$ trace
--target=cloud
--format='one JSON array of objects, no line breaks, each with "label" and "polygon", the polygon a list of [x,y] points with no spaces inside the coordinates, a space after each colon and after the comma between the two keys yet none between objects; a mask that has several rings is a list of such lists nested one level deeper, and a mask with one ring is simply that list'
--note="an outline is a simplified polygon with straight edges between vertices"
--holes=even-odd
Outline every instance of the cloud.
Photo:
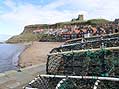
[{"label": "cloud", "polygon": [[70,0],[68,1],[70,6],[75,8],[78,9],[82,10],[88,13],[87,16],[86,14],[87,19],[94,18],[105,18],[110,20],[114,20],[115,18],[119,18],[119,12],[118,11],[119,7],[118,3],[119,5],[119,0]]},{"label": "cloud", "polygon": [[16,3],[12,1],[14,0],[4,0],[3,4],[4,2],[4,6],[5,5],[13,10],[17,9],[16,8]]},{"label": "cloud", "polygon": [[15,4],[14,3],[10,4],[12,3],[8,4],[7,2],[7,5],[11,7],[13,10],[11,12],[1,15],[1,17],[3,20],[7,20],[19,23],[20,24],[26,24],[41,23],[53,23],[61,21],[69,20],[73,17],[77,16],[78,13],[84,13],[84,14],[87,12],[83,11],[72,11],[66,10],[62,11],[58,11],[56,8],[61,6],[65,4],[59,0],[59,1],[51,3],[45,6],[38,6],[30,4],[21,5],[16,7],[17,8],[14,8]]},{"label": "cloud", "polygon": [[[45,23],[46,25],[46,23],[50,24],[58,22],[67,21],[71,20],[72,18],[77,17],[78,14],[80,13],[87,14],[85,13],[87,12],[78,10],[76,11],[65,10],[61,11],[57,10],[57,7],[58,9],[61,5],[62,6],[66,4],[62,3],[63,0],[59,0],[55,2],[53,2],[43,6],[41,5],[37,5],[29,4],[29,3],[16,5],[14,1],[13,3],[14,0],[6,0],[6,2],[4,4],[8,6],[10,9],[11,7],[11,11],[8,12],[0,15],[0,22],[2,23],[1,26],[3,23],[3,21],[5,25],[6,23],[6,27],[3,28],[1,28],[7,30],[5,31],[10,33],[8,34],[18,34],[23,31],[23,27],[26,25],[33,24],[41,24]],[[12,32],[11,30],[12,28]]]},{"label": "cloud", "polygon": [[[15,2],[15,0],[4,0],[4,5],[5,5],[11,9],[10,11],[6,12],[5,13],[0,15],[0,21],[9,23],[14,26],[16,26],[16,29],[20,29],[26,25],[33,24],[48,23],[52,24],[53,23],[65,21],[68,21],[72,19],[72,18],[76,18],[78,14],[85,14],[83,15],[87,18],[85,19],[96,18],[104,18],[113,20],[119,16],[119,12],[118,11],[119,7],[118,2],[119,4],[119,0],[100,0],[66,0],[58,0],[48,3],[44,5],[37,5],[30,3],[25,3],[23,4]],[[21,30],[17,31],[20,32]],[[16,31],[15,35],[17,33]],[[62,8],[64,9],[61,9]]]},{"label": "cloud", "polygon": [[44,5],[44,9],[51,9],[49,10],[53,9],[57,9],[55,8],[60,7],[66,4],[66,0],[57,0],[54,2],[50,3],[45,6]]}]

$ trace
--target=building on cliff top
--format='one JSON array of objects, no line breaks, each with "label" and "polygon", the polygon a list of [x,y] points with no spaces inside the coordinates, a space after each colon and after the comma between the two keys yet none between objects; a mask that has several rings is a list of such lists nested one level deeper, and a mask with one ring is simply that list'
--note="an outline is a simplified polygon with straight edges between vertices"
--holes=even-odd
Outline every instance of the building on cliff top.
[{"label": "building on cliff top", "polygon": [[84,19],[84,15],[80,14],[79,13],[78,18],[75,19],[75,18],[70,21],[83,21]]}]

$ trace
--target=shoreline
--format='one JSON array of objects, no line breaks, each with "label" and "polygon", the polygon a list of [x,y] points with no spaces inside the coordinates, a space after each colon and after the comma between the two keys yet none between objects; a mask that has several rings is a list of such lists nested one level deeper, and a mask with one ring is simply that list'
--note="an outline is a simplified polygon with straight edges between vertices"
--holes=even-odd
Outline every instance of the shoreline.
[{"label": "shoreline", "polygon": [[[28,43],[30,45],[27,45],[25,49],[23,51],[19,56],[18,65],[18,69],[21,68],[25,68],[31,66],[40,64],[45,63],[46,63],[47,59],[47,55],[51,50],[52,49],[55,47],[57,47],[61,45],[62,44],[64,43],[62,42],[39,42],[36,41]],[[26,42],[25,44],[27,44]]]},{"label": "shoreline", "polygon": [[19,54],[18,59],[18,63],[17,61],[18,65],[17,63],[17,68],[23,68],[21,67],[19,61],[20,63],[20,57],[24,51],[28,49],[32,44],[31,42],[27,43],[23,43],[23,44],[25,47],[23,51]]}]

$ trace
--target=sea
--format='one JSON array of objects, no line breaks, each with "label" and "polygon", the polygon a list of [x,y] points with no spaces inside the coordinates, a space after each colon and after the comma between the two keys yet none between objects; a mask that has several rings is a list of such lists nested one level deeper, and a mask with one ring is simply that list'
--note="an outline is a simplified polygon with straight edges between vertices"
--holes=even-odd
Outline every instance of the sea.
[{"label": "sea", "polygon": [[3,72],[11,70],[17,70],[18,69],[18,65],[19,55],[24,51],[25,47],[25,45],[21,44],[0,44],[0,73]]}]

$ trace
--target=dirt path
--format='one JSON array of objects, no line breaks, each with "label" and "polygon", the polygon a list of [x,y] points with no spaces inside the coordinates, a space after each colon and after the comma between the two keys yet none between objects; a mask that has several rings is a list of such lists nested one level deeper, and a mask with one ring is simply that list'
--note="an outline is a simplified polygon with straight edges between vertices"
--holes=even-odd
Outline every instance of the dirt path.
[{"label": "dirt path", "polygon": [[34,65],[44,63],[46,63],[47,57],[47,53],[48,55],[49,51],[51,51],[52,48],[60,46],[60,45],[64,43],[54,42],[33,42],[33,44],[22,53],[20,57],[19,64],[21,67],[25,67]]}]

